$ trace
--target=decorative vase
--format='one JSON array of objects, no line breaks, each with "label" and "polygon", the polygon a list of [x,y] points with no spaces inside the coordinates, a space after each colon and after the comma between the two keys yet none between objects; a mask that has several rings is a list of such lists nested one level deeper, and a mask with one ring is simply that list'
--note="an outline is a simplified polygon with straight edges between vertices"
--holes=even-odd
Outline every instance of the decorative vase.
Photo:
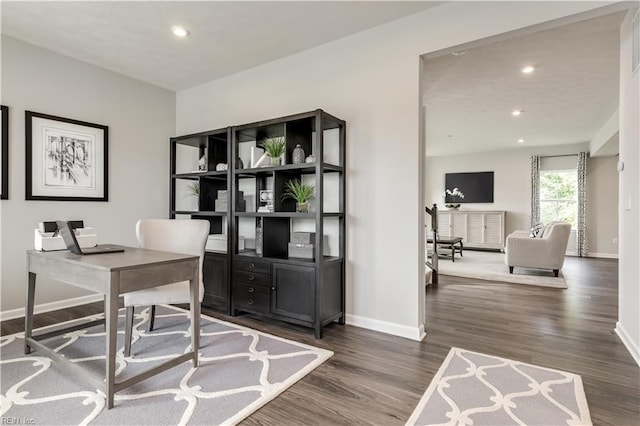
[{"label": "decorative vase", "polygon": [[297,144],[292,153],[292,163],[295,164],[301,164],[305,162],[305,153],[300,144]]},{"label": "decorative vase", "polygon": [[309,212],[309,205],[306,201],[305,203],[296,203],[296,212],[307,213]]},{"label": "decorative vase", "polygon": [[236,169],[242,169],[244,168],[244,164],[241,158],[239,157],[237,157],[236,162]]},{"label": "decorative vase", "polygon": [[280,157],[270,157],[270,162],[271,166],[276,166],[280,165]]}]

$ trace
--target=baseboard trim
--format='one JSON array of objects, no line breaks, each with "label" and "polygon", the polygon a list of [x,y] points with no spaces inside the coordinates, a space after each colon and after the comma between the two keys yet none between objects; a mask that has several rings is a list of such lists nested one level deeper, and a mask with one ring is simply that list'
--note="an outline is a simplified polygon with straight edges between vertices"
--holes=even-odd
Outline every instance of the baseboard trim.
[{"label": "baseboard trim", "polygon": [[381,332],[418,341],[422,341],[426,335],[424,325],[423,324],[416,328],[412,327],[365,317],[350,314],[346,314],[346,323],[350,325]]},{"label": "baseboard trim", "polygon": [[[37,314],[63,309],[80,305],[102,301],[104,300],[104,296],[101,294],[91,294],[93,295],[84,296],[68,299],[36,305],[34,308],[34,313]],[[14,309],[0,312],[0,321],[4,321],[26,316],[25,315],[25,308]]]},{"label": "baseboard trim", "polygon": [[637,364],[640,366],[640,348],[636,345],[635,345],[633,341],[620,322],[619,320],[616,324],[615,331],[618,336]]},{"label": "baseboard trim", "polygon": [[587,257],[600,258],[614,259],[618,259],[619,257],[619,255],[614,253],[588,253]]}]

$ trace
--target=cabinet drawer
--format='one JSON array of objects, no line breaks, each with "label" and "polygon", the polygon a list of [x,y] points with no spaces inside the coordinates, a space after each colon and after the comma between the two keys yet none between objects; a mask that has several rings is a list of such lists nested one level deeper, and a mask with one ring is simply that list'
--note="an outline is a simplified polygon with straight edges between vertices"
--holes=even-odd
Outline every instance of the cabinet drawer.
[{"label": "cabinet drawer", "polygon": [[238,270],[234,270],[234,282],[242,283],[245,284],[262,286],[269,287],[271,286],[270,274],[257,273],[253,272],[249,272]]},{"label": "cabinet drawer", "polygon": [[233,289],[233,295],[234,309],[244,310],[252,312],[263,313],[269,313],[270,303],[270,288],[243,284],[234,284]]},{"label": "cabinet drawer", "polygon": [[250,260],[242,260],[236,259],[234,262],[234,270],[239,271],[251,272],[269,274],[270,272],[270,264],[268,263]]}]

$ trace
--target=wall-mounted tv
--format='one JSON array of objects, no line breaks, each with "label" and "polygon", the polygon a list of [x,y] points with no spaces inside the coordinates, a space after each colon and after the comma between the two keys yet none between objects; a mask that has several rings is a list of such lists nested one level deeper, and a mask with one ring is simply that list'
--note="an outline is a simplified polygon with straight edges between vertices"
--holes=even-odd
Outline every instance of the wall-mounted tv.
[{"label": "wall-mounted tv", "polygon": [[445,190],[452,190],[457,187],[464,195],[464,199],[447,194],[445,197],[445,203],[494,203],[494,172],[472,172],[468,173],[445,173]]}]

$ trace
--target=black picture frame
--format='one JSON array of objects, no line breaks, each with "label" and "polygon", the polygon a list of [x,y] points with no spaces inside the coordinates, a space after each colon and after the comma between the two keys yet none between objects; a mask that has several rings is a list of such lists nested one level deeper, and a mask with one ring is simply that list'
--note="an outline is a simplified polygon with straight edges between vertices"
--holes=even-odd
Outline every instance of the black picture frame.
[{"label": "black picture frame", "polygon": [[26,200],[63,201],[108,201],[108,126],[30,111],[25,111],[26,159]]},{"label": "black picture frame", "polygon": [[0,186],[0,199],[8,199],[9,179],[9,171],[8,173],[9,162],[9,107],[0,104],[1,116],[1,123],[0,162],[1,172],[0,177],[1,181]]}]

